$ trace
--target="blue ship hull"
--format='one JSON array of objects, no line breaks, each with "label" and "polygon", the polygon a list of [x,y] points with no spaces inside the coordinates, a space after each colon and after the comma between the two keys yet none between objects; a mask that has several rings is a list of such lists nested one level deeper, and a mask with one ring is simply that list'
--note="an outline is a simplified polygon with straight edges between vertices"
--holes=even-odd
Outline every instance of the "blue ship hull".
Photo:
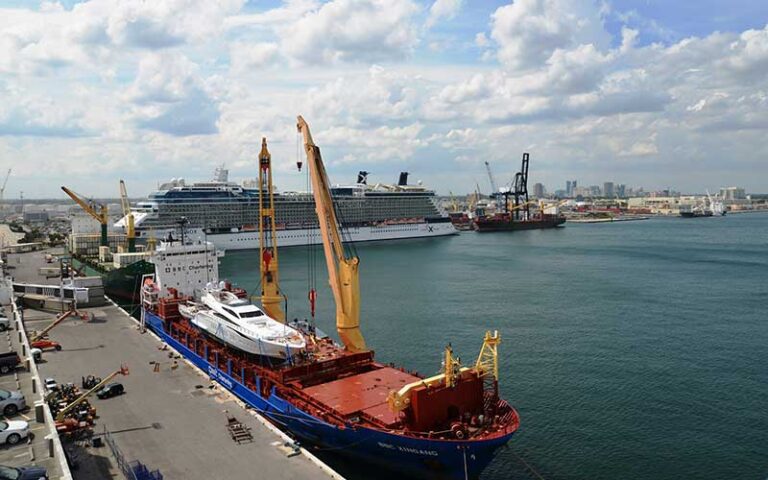
[{"label": "blue ship hull", "polygon": [[360,461],[377,465],[418,478],[461,480],[477,478],[492,459],[496,450],[508,442],[514,432],[493,439],[466,441],[415,438],[353,425],[342,427],[330,424],[301,410],[278,396],[273,386],[270,397],[266,398],[259,394],[260,388],[255,391],[247,387],[231,376],[231,372],[222,371],[175,339],[165,331],[163,320],[149,311],[145,311],[146,324],[168,344],[199,368],[206,372],[211,378],[269,419],[302,441]]}]

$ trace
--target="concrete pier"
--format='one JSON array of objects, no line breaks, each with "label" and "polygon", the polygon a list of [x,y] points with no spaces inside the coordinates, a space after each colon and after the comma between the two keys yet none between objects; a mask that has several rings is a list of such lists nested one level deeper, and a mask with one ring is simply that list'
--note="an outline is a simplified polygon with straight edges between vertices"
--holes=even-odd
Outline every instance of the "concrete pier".
[{"label": "concrete pier", "polygon": [[[91,317],[87,322],[77,316],[66,320],[51,331],[49,337],[62,345],[62,350],[45,352],[39,366],[41,378],[52,377],[59,383],[81,384],[82,377],[89,375],[105,377],[126,364],[131,372],[128,376],[118,376],[112,381],[124,384],[125,394],[105,400],[91,399],[99,417],[94,430],[97,435],[106,427],[127,461],[138,460],[152,470],[159,470],[166,479],[194,479],[243,478],[297,479],[342,478],[307,452],[290,456],[282,446],[285,438],[263,424],[256,415],[228,392],[170,350],[152,333],[139,333],[137,322],[116,306],[110,304],[102,307],[80,309]],[[73,477],[86,479],[121,478],[107,445],[96,447],[91,445],[67,445],[79,455],[80,467]],[[10,255],[14,279],[22,281],[37,281],[45,252]],[[233,416],[252,429],[253,442],[238,444],[233,441],[227,428],[227,415]],[[27,331],[42,329],[56,317],[53,313],[27,309],[24,314]]]}]

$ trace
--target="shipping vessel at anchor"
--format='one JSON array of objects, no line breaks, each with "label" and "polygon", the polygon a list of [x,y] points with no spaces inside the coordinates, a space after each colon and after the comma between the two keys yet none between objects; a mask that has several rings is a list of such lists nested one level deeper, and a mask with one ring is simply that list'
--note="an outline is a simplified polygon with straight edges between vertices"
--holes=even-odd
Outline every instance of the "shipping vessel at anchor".
[{"label": "shipping vessel at anchor", "polygon": [[[477,362],[463,367],[449,346],[445,350],[442,373],[429,378],[374,361],[374,353],[366,345],[359,327],[358,258],[346,251],[318,146],[314,145],[307,125],[299,116],[299,128],[303,134],[330,284],[336,306],[337,330],[343,346],[316,334],[311,325],[290,325],[306,339],[306,348],[284,359],[252,354],[229,344],[202,330],[179,313],[206,284],[219,281],[214,256],[212,243],[182,244],[167,248],[167,255],[155,256],[156,276],[146,278],[142,293],[142,322],[216,381],[303,442],[414,477],[456,479],[477,478],[492,459],[496,450],[507,442],[520,425],[517,411],[499,396],[497,347],[500,342],[499,334],[487,332]],[[262,310],[271,318],[285,322],[278,280],[277,248],[272,207],[270,158],[264,143],[260,157],[260,184],[269,195],[262,195],[260,207],[261,283]],[[187,265],[212,265],[214,269],[190,269]],[[235,296],[246,298],[245,291],[232,291]],[[308,297],[314,314],[313,289]]]}]

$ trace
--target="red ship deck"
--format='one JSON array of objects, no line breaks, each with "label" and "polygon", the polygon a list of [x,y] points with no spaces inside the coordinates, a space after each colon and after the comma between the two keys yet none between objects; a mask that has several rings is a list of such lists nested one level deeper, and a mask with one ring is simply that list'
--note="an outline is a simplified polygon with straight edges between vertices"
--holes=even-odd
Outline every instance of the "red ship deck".
[{"label": "red ship deck", "polygon": [[303,389],[304,393],[345,417],[351,416],[362,413],[392,428],[398,423],[399,417],[388,408],[387,397],[390,391],[396,391],[407,384],[421,380],[420,378],[390,367],[384,367],[378,369],[310,387]]}]

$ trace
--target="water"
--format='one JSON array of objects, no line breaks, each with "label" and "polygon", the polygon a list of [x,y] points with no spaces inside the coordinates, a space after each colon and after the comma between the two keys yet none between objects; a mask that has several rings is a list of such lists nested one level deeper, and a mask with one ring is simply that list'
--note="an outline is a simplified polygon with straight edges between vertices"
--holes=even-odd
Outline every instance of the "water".
[{"label": "water", "polygon": [[[430,375],[439,371],[443,346],[451,340],[457,353],[469,363],[475,360],[485,329],[496,328],[502,333],[500,382],[503,395],[521,412],[521,429],[485,473],[483,479],[529,478],[514,455],[525,457],[546,479],[764,479],[768,474],[768,240],[768,214],[742,214],[722,218],[664,219],[610,224],[570,225],[558,230],[487,234],[469,232],[450,238],[357,245],[361,260],[362,330],[380,362],[394,362]],[[289,316],[307,317],[307,249],[298,247],[280,252],[281,284],[290,299]],[[230,252],[222,262],[222,275],[255,292],[258,281],[258,255],[253,252]],[[320,255],[318,325],[329,333],[334,331],[334,306]]]}]

